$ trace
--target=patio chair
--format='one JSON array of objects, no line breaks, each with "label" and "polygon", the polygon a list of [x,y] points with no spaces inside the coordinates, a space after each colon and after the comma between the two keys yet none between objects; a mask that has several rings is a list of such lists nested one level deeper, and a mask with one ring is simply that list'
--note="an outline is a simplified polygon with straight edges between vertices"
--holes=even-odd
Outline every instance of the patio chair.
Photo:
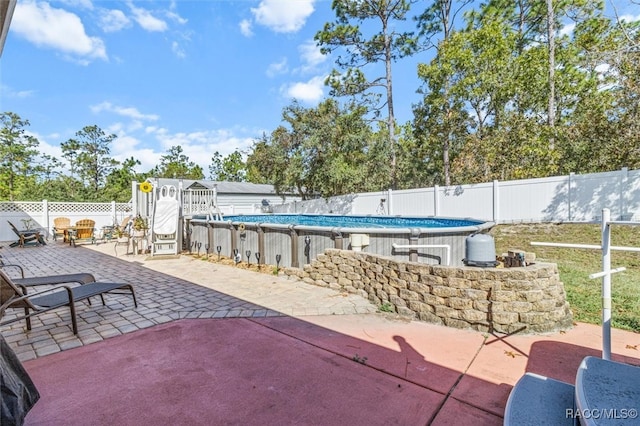
[{"label": "patio chair", "polygon": [[0,319],[4,316],[5,311],[9,308],[24,308],[24,315],[19,315],[4,321],[0,322],[0,326],[25,319],[27,326],[27,330],[31,330],[31,317],[60,307],[69,306],[73,333],[78,334],[76,311],[76,302],[87,300],[94,296],[101,296],[105,294],[129,294],[123,291],[129,291],[133,299],[134,304],[137,308],[137,302],[132,284],[123,283],[93,282],[74,287],[63,285],[42,291],[29,294],[25,294],[24,287],[22,288],[13,281],[4,271],[0,268]]},{"label": "patio chair", "polygon": [[77,243],[81,241],[90,242],[93,244],[95,243],[95,221],[91,219],[83,219],[78,221],[69,231],[70,245],[76,246]]},{"label": "patio chair", "polygon": [[53,236],[55,242],[60,235],[63,239],[63,242],[66,242],[67,238],[67,232],[71,225],[70,219],[66,217],[58,217],[54,219]]},{"label": "patio chair", "polygon": [[40,230],[19,230],[14,224],[7,220],[13,232],[18,236],[18,240],[10,244],[10,247],[17,247],[15,246],[23,247],[27,244],[45,245],[46,244],[43,236]]},{"label": "patio chair", "polygon": [[20,278],[11,277],[14,283],[20,286],[28,287],[44,285],[50,285],[70,283],[86,284],[92,282],[96,282],[94,275],[87,273],[56,274],[52,275],[25,277],[23,266],[16,264],[12,264],[4,263],[0,258],[0,268],[16,268],[20,273]]}]

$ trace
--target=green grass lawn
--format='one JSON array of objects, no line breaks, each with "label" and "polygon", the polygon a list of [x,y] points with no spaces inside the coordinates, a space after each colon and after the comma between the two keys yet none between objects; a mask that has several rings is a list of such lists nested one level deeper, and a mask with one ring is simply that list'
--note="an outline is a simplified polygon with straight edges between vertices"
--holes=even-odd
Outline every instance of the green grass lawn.
[{"label": "green grass lawn", "polygon": [[[597,324],[601,324],[601,294],[602,278],[589,279],[589,274],[602,271],[602,256],[600,250],[532,246],[530,242],[555,242],[597,245],[601,245],[601,224],[520,224],[516,225],[500,225],[493,228],[491,232],[495,239],[497,255],[513,249],[536,253],[536,261],[554,263],[558,265],[561,280],[564,284],[570,306],[573,312],[575,321]],[[611,268],[626,267],[628,270],[612,275],[612,327],[640,332],[640,253],[611,250]],[[611,246],[640,247],[640,226],[630,226],[612,225]]]}]

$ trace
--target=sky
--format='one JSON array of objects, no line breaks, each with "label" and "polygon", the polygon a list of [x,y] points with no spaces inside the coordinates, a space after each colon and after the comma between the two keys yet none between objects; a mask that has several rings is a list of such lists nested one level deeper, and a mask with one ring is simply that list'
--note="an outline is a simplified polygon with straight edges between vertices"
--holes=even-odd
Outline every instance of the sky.
[{"label": "sky", "polygon": [[[132,156],[140,161],[139,172],[150,171],[173,146],[180,146],[190,159],[201,166],[207,178],[212,157],[216,151],[225,156],[238,149],[246,152],[264,133],[269,134],[282,124],[282,111],[295,97],[304,107],[314,107],[329,95],[323,81],[334,67],[335,58],[321,54],[313,39],[315,34],[335,18],[330,0],[175,0],[171,1],[69,0],[48,1],[18,0],[0,62],[0,112],[12,111],[31,123],[25,130],[39,139],[41,152],[61,158],[60,144],[70,139],[85,126],[96,125],[106,132],[117,136],[111,147],[111,157],[121,161]],[[428,62],[430,53],[425,52],[393,65],[395,118],[402,124],[412,119],[411,106],[419,101],[417,63]],[[625,13],[629,0],[620,0],[621,13]]]},{"label": "sky", "polygon": [[[111,147],[111,156],[120,161],[133,156],[143,163],[137,169],[141,172],[150,170],[172,146],[180,145],[187,156],[202,167],[208,178],[211,158],[216,151],[225,156],[237,149],[246,150],[265,133],[269,134],[281,124],[282,111],[295,97],[304,107],[314,107],[329,95],[323,81],[334,67],[334,59],[321,54],[312,37],[327,23],[336,19],[329,0],[247,0],[101,1],[81,0],[47,1],[18,0],[0,62],[0,110],[14,112],[31,123],[26,129],[40,140],[41,152],[60,157],[60,145],[85,126],[94,125],[117,137]],[[396,70],[396,112],[401,123],[411,119],[411,104],[418,101],[416,59]]]}]

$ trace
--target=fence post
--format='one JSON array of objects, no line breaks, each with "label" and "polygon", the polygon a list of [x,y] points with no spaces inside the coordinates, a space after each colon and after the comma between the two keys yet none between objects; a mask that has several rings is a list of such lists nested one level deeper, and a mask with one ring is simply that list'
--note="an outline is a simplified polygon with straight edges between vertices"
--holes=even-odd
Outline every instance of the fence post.
[{"label": "fence post", "polygon": [[393,215],[393,193],[392,189],[388,189],[388,215],[391,216]]},{"label": "fence post", "polygon": [[493,221],[497,224],[499,223],[500,219],[500,214],[499,207],[500,205],[499,200],[500,202],[499,195],[499,181],[494,179],[493,184]]},{"label": "fence post", "polygon": [[571,206],[572,190],[572,186],[573,178],[575,174],[574,172],[571,172],[568,177],[568,181],[567,200],[568,205],[567,209],[568,215],[567,221],[572,221],[572,210]]},{"label": "fence post", "polygon": [[133,209],[132,214],[134,217],[138,215],[140,213],[140,209],[138,203],[138,190],[137,192],[138,184],[136,180],[132,181],[131,189],[132,195],[131,200],[132,198],[132,207]]},{"label": "fence post", "polygon": [[606,360],[611,360],[611,265],[610,244],[611,240],[610,235],[610,211],[606,208],[602,210],[602,222],[601,226],[602,238],[602,269],[605,273],[602,278],[602,329],[603,349],[602,358]]},{"label": "fence post", "polygon": [[435,184],[434,189],[434,216],[439,216],[440,214],[440,204],[439,200],[440,200],[439,196],[440,190],[440,186]]},{"label": "fence post", "polygon": [[115,200],[113,201],[111,201],[111,215],[113,223],[114,226],[118,224],[117,216],[116,211],[116,204]]},{"label": "fence post", "polygon": [[49,209],[48,202],[45,198],[42,202],[42,213],[41,220],[45,227],[47,236],[49,235],[49,231],[51,228],[49,221]]},{"label": "fence post", "polygon": [[625,194],[630,193],[626,190],[628,183],[628,167],[623,167],[620,172],[619,198],[619,202],[620,206],[619,205],[620,213],[619,220],[631,220],[626,210],[626,199]]}]

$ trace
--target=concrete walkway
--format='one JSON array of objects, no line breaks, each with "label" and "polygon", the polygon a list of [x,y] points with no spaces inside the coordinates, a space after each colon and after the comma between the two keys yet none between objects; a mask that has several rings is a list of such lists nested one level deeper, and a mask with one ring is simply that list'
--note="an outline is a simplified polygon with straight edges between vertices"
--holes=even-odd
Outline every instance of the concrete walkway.
[{"label": "concrete walkway", "polygon": [[[58,243],[43,247],[2,249],[0,253],[6,261],[23,265],[30,275],[79,272],[93,272],[98,279],[132,282],[135,286],[140,306],[135,310],[128,296],[106,296],[107,305],[81,306],[78,311],[80,335],[74,336],[71,331],[68,311],[62,308],[33,318],[33,331],[27,332],[22,322],[0,327],[0,331],[30,369],[28,359],[43,365],[47,355],[65,355],[55,353],[180,319],[210,318],[222,321],[232,317],[240,329],[248,325],[236,321],[249,321],[280,336],[286,336],[314,351],[336,355],[368,368],[374,384],[376,374],[399,379],[437,394],[437,403],[425,401],[429,424],[501,424],[506,400],[513,385],[526,371],[573,383],[578,366],[584,356],[601,356],[602,336],[600,326],[580,324],[565,332],[540,335],[501,335],[446,328],[376,312],[376,307],[360,297],[309,285],[302,282],[197,260],[184,255],[176,259],[148,260],[146,256],[114,255],[113,243],[74,248]],[[640,334],[613,329],[612,350],[614,360],[640,365]],[[274,370],[275,375],[286,374]]]}]

